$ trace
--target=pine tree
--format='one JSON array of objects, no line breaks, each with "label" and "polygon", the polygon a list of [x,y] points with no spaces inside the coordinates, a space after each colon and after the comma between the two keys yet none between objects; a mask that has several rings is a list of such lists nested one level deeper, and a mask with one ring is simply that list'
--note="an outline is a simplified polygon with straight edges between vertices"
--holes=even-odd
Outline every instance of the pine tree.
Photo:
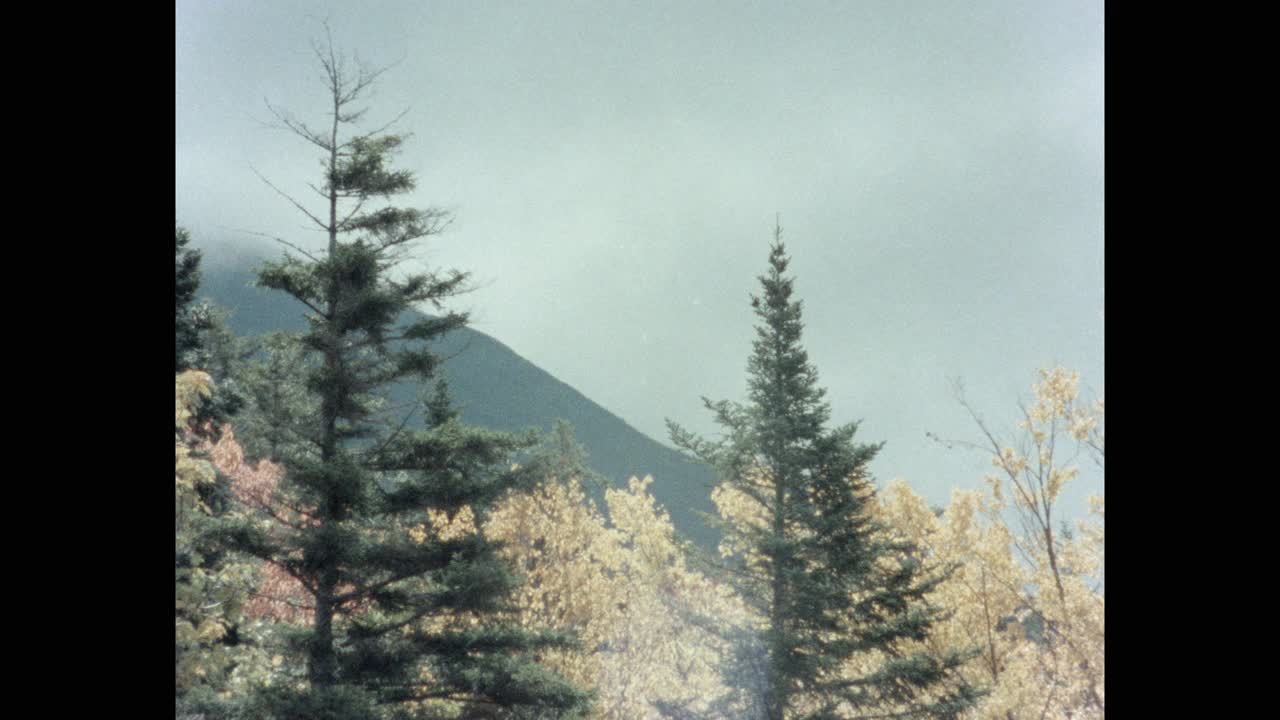
[{"label": "pine tree", "polygon": [[205,538],[205,531],[228,512],[229,481],[214,469],[203,446],[217,437],[221,424],[238,409],[241,399],[228,378],[231,360],[220,351],[235,341],[217,313],[208,303],[194,304],[200,281],[200,251],[189,247],[190,237],[185,229],[177,227],[175,249],[176,488],[175,497],[175,697],[178,708],[196,715],[221,705],[229,683],[229,676],[240,660],[238,627],[242,618],[240,607],[247,596],[249,568],[242,558],[229,557],[225,550]]},{"label": "pine tree", "polygon": [[[440,385],[424,408],[395,408],[385,401],[389,384],[405,380],[432,381],[438,364],[427,343],[464,324],[466,316],[445,310],[442,303],[465,288],[466,275],[459,272],[407,272],[402,262],[415,242],[438,234],[450,219],[446,212],[374,205],[414,189],[413,175],[387,166],[403,137],[351,128],[365,112],[355,106],[382,71],[349,67],[330,42],[316,49],[332,101],[328,126],[319,132],[281,111],[276,114],[285,127],[324,151],[323,212],[314,213],[290,198],[327,236],[327,247],[267,264],[259,273],[260,285],[287,293],[308,309],[309,330],[299,337],[299,366],[309,402],[289,402],[289,427],[271,440],[285,469],[274,518],[226,526],[223,533],[231,545],[282,567],[304,587],[314,608],[312,624],[299,631],[296,647],[306,672],[298,686],[282,683],[263,693],[259,714],[280,718],[328,718],[435,717],[442,704],[463,705],[467,716],[573,717],[585,707],[587,695],[533,661],[538,651],[567,644],[565,636],[522,630],[502,620],[518,578],[478,528],[488,508],[507,492],[536,481],[542,471],[510,465],[511,454],[530,446],[530,438],[464,427]],[[447,521],[469,512],[478,518],[468,533],[443,533]],[[426,302],[435,307],[437,317],[411,319],[410,309]],[[414,414],[426,427],[413,430]]]},{"label": "pine tree", "polygon": [[199,323],[192,313],[192,306],[200,280],[200,269],[201,251],[188,247],[190,240],[189,232],[181,227],[176,227],[175,257],[175,374],[190,368],[190,355],[199,345]]},{"label": "pine tree", "polygon": [[244,396],[239,392],[235,378],[247,354],[227,325],[227,313],[206,300],[196,304],[195,300],[200,284],[202,251],[190,247],[190,233],[185,229],[177,226],[175,249],[175,373],[196,369],[209,373],[216,389],[211,396],[201,400],[198,409],[191,417],[192,427],[203,432],[208,429],[215,437],[222,425],[238,413],[244,403]]},{"label": "pine tree", "polygon": [[219,520],[227,520],[227,505],[218,501],[226,490],[226,481],[210,457],[208,439],[190,430],[192,418],[214,392],[209,374],[198,370],[186,370],[176,376],[175,433],[175,700],[178,714],[220,716],[229,710],[233,673],[247,656],[240,631],[244,617],[242,607],[250,595],[254,568],[242,557],[234,556],[212,540]]},{"label": "pine tree", "polygon": [[[717,467],[723,481],[720,503],[739,505],[723,528],[727,548],[736,548],[740,566],[728,574],[761,616],[764,627],[765,673],[762,704],[769,720],[876,716],[943,717],[959,714],[972,700],[972,692],[962,685],[946,687],[961,655],[903,654],[906,643],[924,638],[941,611],[924,603],[924,596],[942,577],[924,575],[909,546],[891,539],[869,514],[875,490],[867,467],[882,445],[854,443],[857,422],[826,430],[831,411],[801,342],[801,302],[793,297],[793,278],[785,275],[789,262],[778,227],[769,257],[769,271],[760,278],[762,294],[751,299],[760,322],[748,363],[749,393],[746,404],[704,401],[726,433],[719,441],[707,441],[668,421],[674,443]],[[868,667],[868,658],[884,658],[859,676],[855,669]]]}]

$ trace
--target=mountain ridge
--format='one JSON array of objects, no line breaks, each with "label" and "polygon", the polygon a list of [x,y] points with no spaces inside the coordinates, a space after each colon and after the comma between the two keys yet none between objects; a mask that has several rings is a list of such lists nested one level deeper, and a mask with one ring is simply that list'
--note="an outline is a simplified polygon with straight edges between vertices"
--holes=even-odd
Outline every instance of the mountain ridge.
[{"label": "mountain ridge", "polygon": [[[653,475],[652,493],[680,533],[707,549],[714,548],[719,534],[705,523],[700,514],[715,511],[708,495],[715,476],[712,470],[646,435],[565,382],[527,360],[501,341],[472,327],[463,327],[432,343],[431,350],[443,358],[442,373],[465,423],[500,431],[552,430],[557,419],[571,424],[576,441],[587,451],[586,463],[616,487],[625,487],[629,477]],[[304,306],[283,293],[254,286],[253,268],[268,258],[263,256],[215,257],[213,262],[204,263],[198,295],[229,311],[228,325],[237,336],[246,337],[279,330],[296,331],[305,328]],[[401,401],[415,399],[416,387],[405,385],[392,389],[392,396]]]}]

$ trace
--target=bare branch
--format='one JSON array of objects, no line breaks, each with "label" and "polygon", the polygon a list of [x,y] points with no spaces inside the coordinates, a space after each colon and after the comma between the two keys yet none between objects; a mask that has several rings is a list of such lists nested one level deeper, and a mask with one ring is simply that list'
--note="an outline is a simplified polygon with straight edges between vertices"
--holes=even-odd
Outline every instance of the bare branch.
[{"label": "bare branch", "polygon": [[302,248],[279,237],[265,233],[219,225],[218,227],[235,232],[258,236],[276,241],[304,255],[308,258],[316,262],[321,262],[318,258]]},{"label": "bare branch", "polygon": [[320,188],[313,183],[308,182],[307,186],[315,192],[322,198],[326,200],[329,200],[329,195]]},{"label": "bare branch", "polygon": [[410,111],[412,107],[406,108],[390,121],[381,126],[362,135],[364,137],[368,137],[378,135],[385,131],[405,117]]},{"label": "bare branch", "polygon": [[384,73],[389,69],[388,67],[376,68],[372,68],[360,66],[349,90],[340,96],[339,101],[339,105],[345,105],[353,101],[359,97],[361,93],[369,87]]},{"label": "bare branch", "polygon": [[375,449],[365,455],[371,462],[379,459],[385,450],[394,440],[400,436],[409,421],[418,410],[416,402],[392,433],[389,433],[385,440]]},{"label": "bare branch", "polygon": [[287,200],[314,222],[320,228],[327,231],[330,229],[329,225],[315,216],[291,196],[280,189],[271,182],[251,165],[250,166],[251,170],[266,184]]},{"label": "bare branch", "polygon": [[357,202],[353,209],[337,224],[338,231],[342,231],[346,229],[350,220],[362,209],[366,201],[365,196],[358,196]]},{"label": "bare branch", "polygon": [[362,109],[345,113],[339,113],[337,117],[340,122],[346,124],[355,124],[361,117],[367,113],[368,108]]},{"label": "bare branch", "polygon": [[296,135],[326,151],[332,151],[330,140],[320,133],[315,131],[286,111],[272,105],[269,100],[264,100],[270,112],[276,117],[280,124],[276,126],[267,122],[268,126],[291,131]]}]

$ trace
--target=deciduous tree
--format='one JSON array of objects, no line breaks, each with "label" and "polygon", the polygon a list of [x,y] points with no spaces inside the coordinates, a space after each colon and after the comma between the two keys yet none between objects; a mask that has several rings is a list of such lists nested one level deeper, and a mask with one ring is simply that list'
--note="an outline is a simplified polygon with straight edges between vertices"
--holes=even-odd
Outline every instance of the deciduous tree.
[{"label": "deciduous tree", "polygon": [[175,377],[175,620],[176,699],[179,708],[208,708],[228,700],[235,690],[234,671],[246,658],[234,635],[243,618],[243,607],[252,584],[253,568],[244,559],[230,556],[208,540],[209,527],[227,515],[225,509],[218,513],[210,498],[216,495],[219,484],[217,469],[208,454],[208,440],[191,431],[191,419],[214,388],[208,373],[188,369]]},{"label": "deciduous tree", "polygon": [[1020,592],[1019,611],[1040,629],[1033,641],[1015,645],[987,703],[992,717],[1004,714],[1100,719],[1105,712],[1104,509],[1103,495],[1090,497],[1090,519],[1078,521],[1074,533],[1060,518],[1059,501],[1062,489],[1079,475],[1079,461],[1091,462],[1098,472],[1104,471],[1104,405],[1101,399],[1091,404],[1080,401],[1078,373],[1059,368],[1040,370],[1040,382],[1032,385],[1034,404],[1022,408],[1021,436],[1012,442],[1000,439],[960,395],[985,440],[977,446],[989,454],[996,471],[986,477],[988,491],[982,504],[988,524],[1008,540],[1023,575],[1008,579]]},{"label": "deciduous tree", "polygon": [[1074,531],[1056,523],[1062,489],[1076,477],[1081,459],[1103,466],[1102,402],[1089,406],[1079,401],[1078,375],[1061,368],[1041,371],[1041,382],[1033,385],[1034,406],[1023,408],[1020,437],[1013,440],[998,438],[964,400],[984,438],[981,443],[960,443],[988,454],[996,471],[986,477],[986,490],[954,490],[949,506],[937,514],[902,481],[894,481],[882,496],[879,512],[893,530],[922,548],[929,564],[955,564],[959,569],[931,593],[931,599],[952,611],[928,641],[942,647],[977,645],[981,651],[960,670],[970,683],[986,692],[969,716],[978,720],[1012,720],[1020,718],[1102,718],[1105,711],[1102,495],[1090,499],[1092,519],[1078,520]]},{"label": "deciduous tree", "polygon": [[546,466],[559,473],[556,481],[526,493],[514,494],[499,505],[484,527],[489,535],[506,543],[504,553],[518,564],[527,580],[518,594],[517,615],[523,627],[553,627],[577,635],[579,646],[547,654],[547,662],[572,680],[596,691],[594,718],[613,720],[639,720],[664,717],[747,718],[743,692],[724,683],[718,668],[730,658],[730,633],[747,625],[747,612],[728,587],[689,567],[670,520],[648,491],[652,478],[631,478],[626,489],[606,488],[604,513],[591,504],[571,463],[552,461]]}]

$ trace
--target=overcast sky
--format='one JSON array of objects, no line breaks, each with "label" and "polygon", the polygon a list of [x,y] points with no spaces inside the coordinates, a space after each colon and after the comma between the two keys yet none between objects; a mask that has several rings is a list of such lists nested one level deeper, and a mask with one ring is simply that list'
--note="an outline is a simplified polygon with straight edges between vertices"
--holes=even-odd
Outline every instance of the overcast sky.
[{"label": "overcast sky", "polygon": [[[238,229],[283,236],[305,247],[323,244],[298,213],[255,176],[253,168],[302,200],[321,173],[315,148],[270,127],[264,99],[322,123],[327,99],[310,45],[327,17],[337,44],[375,65],[391,65],[370,101],[371,125],[411,109],[399,127],[414,134],[399,159],[420,181],[411,204],[455,209],[455,225],[419,253],[425,262],[472,271],[479,287],[456,306],[473,312],[474,325],[659,441],[665,441],[664,416],[707,434],[715,431],[698,397],[743,399],[753,322],[748,300],[763,270],[778,213],[805,312],[806,344],[839,422],[863,419],[860,439],[889,443],[871,468],[882,482],[900,476],[935,503],[945,503],[952,487],[977,487],[990,467],[980,456],[934,444],[924,433],[976,441],[978,432],[951,395],[949,378],[963,377],[970,399],[996,428],[1011,430],[1038,368],[1060,364],[1080,371],[1086,394],[1103,395],[1103,17],[1101,1],[591,2],[177,2],[176,6],[176,216],[211,257],[279,252],[279,246]],[[1065,507],[1074,516],[1103,484],[1087,471]]]}]

